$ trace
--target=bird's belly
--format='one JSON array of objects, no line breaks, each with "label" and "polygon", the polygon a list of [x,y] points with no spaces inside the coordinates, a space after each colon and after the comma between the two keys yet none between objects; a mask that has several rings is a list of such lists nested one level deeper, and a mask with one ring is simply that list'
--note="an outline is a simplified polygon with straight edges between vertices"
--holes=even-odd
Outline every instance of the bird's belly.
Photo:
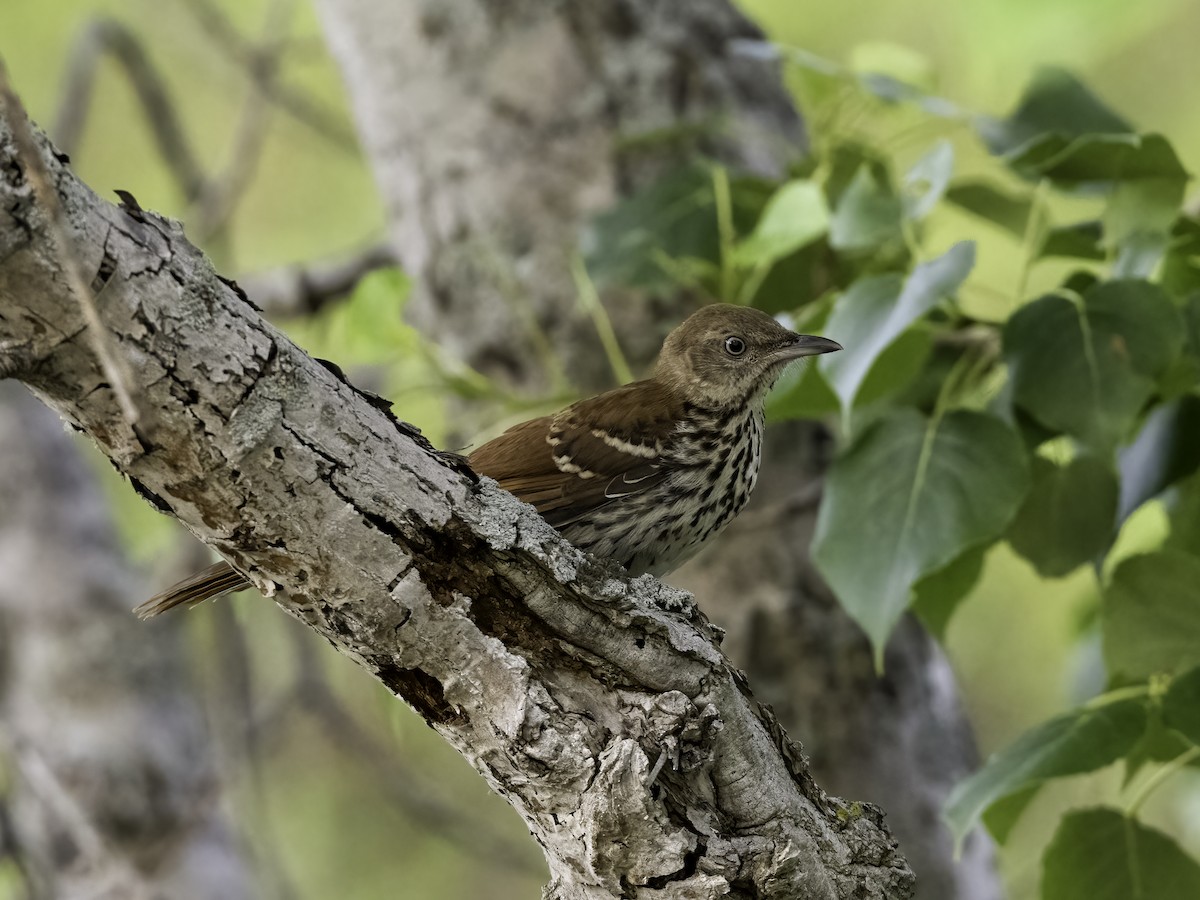
[{"label": "bird's belly", "polygon": [[741,510],[748,500],[757,478],[757,465],[739,468],[726,465],[717,470],[699,467],[682,471],[642,494],[599,508],[587,519],[564,530],[564,536],[580,547],[599,556],[618,560],[633,574],[665,575],[677,568],[697,553],[705,543],[717,535]]}]

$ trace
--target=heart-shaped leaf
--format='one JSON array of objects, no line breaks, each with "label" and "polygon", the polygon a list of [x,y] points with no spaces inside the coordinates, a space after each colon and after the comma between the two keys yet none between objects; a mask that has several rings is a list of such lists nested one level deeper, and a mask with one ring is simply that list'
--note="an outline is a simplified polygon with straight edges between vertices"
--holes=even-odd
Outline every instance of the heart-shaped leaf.
[{"label": "heart-shaped leaf", "polygon": [[899,198],[880,178],[871,164],[863,163],[837,201],[830,226],[830,245],[839,251],[867,251],[878,247],[890,239],[899,237],[901,233],[902,204]]},{"label": "heart-shaped leaf", "polygon": [[1109,465],[1093,457],[1083,456],[1061,466],[1040,457],[1034,457],[1032,485],[1025,502],[1007,531],[1008,541],[1016,552],[1033,564],[1040,575],[1050,578],[1065,576],[1079,566],[1094,559],[1108,547],[1115,529],[1118,492],[1117,478]]},{"label": "heart-shaped leaf", "polygon": [[1094,286],[1082,297],[1052,294],[1026,305],[1011,317],[1004,332],[1004,353],[1010,367],[1013,400],[1047,428],[1075,436],[1104,454],[1129,433],[1139,412],[1154,389],[1154,379],[1176,359],[1183,342],[1183,324],[1179,313],[1162,290],[1144,281],[1116,281]]},{"label": "heart-shaped leaf", "polygon": [[1042,900],[1194,900],[1200,896],[1200,865],[1169,836],[1113,809],[1094,808],[1073,811],[1064,816],[1043,858]]},{"label": "heart-shaped leaf", "polygon": [[[880,654],[890,631],[911,601],[915,582],[949,564],[969,548],[998,536],[1016,511],[1028,485],[1027,459],[1018,438],[1000,419],[978,412],[958,411],[930,420],[910,408],[890,411],[865,430],[831,469],[814,536],[813,558],[846,610],[861,624]],[[869,559],[863,559],[864,548],[869,548]]]}]

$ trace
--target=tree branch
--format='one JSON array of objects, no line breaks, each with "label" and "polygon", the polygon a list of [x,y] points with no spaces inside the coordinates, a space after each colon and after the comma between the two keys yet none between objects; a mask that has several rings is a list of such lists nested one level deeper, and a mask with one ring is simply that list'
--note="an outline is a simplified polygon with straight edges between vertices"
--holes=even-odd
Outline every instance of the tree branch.
[{"label": "tree branch", "polygon": [[7,123],[0,127],[0,348],[0,370],[17,376],[110,456],[140,494],[218,550],[289,613],[306,623],[410,704],[517,809],[546,853],[551,875],[547,898],[783,896],[795,898],[903,898],[912,895],[912,877],[873,807],[830,799],[810,780],[805,761],[718,649],[719,637],[686,595],[647,577],[630,581],[570,547],[536,514],[488,481],[476,483],[454,456],[438,453],[411,427],[289,342],[218,276],[172,221],[107,205],[66,170],[46,144],[41,149],[84,271],[113,268],[100,312],[117,348],[137,372],[135,386],[146,412],[139,433],[141,453],[114,460],[124,425],[112,389],[99,374],[86,325],[69,293]]}]

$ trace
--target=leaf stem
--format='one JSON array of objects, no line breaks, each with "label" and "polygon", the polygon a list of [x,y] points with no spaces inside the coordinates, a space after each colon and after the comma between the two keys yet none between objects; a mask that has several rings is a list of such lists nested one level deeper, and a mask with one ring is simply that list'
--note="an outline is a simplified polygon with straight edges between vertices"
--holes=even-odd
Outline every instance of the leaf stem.
[{"label": "leaf stem", "polygon": [[1125,811],[1125,816],[1129,819],[1134,818],[1141,807],[1156,789],[1169,778],[1190,763],[1200,757],[1200,746],[1194,746],[1163,765],[1149,777],[1143,783],[1127,805]]},{"label": "leaf stem", "polygon": [[571,270],[579,301],[591,318],[605,352],[610,367],[619,383],[624,384],[634,381],[634,376],[622,351],[608,315],[601,302],[594,284],[580,256],[576,253],[571,260]]},{"label": "leaf stem", "polygon": [[735,295],[734,283],[736,278],[733,257],[736,238],[732,214],[732,205],[728,172],[726,168],[718,165],[713,168],[713,186],[718,228],[720,265],[720,297],[723,302],[733,302]]}]

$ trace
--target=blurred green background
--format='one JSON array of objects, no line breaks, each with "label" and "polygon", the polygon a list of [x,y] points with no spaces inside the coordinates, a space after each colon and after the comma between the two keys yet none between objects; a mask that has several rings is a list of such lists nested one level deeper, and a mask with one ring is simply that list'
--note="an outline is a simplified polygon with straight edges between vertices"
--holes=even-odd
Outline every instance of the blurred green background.
[{"label": "blurred green background", "polygon": [[[266,604],[245,597],[222,612],[253,646],[250,703],[258,711],[285,697],[298,665],[319,667],[374,739],[397,750],[396,778],[428,789],[467,823],[433,827],[433,807],[379,790],[379,772],[354,762],[330,737],[328,720],[291,709],[259,749],[270,765],[229,768],[237,773],[236,814],[252,837],[263,868],[305,898],[535,897],[543,881],[542,864],[518,819],[440,739],[348,662],[304,647],[308,636]],[[845,64],[886,58],[923,86],[971,111],[1004,114],[1039,65],[1069,68],[1140,129],[1167,133],[1190,171],[1200,170],[1200,52],[1200,4],[1192,0],[1003,0],[818,3],[746,0],[741,5],[775,40]],[[1062,581],[1044,582],[1005,548],[990,554],[983,579],[952,622],[947,643],[984,753],[1096,689],[1100,664],[1086,627],[1096,604],[1095,575],[1085,569]],[[216,41],[189,0],[6,0],[0,7],[0,53],[31,113],[44,127],[52,126],[75,42],[88,21],[108,15],[138,33],[164,76],[201,164],[209,172],[228,164],[248,86],[241,66]],[[275,109],[263,156],[225,237],[208,245],[218,267],[235,276],[298,261],[336,256],[382,239],[384,226],[369,171],[357,153]],[[394,314],[404,291],[403,278],[386,272],[372,277],[352,301],[309,321],[284,326],[310,352],[337,361],[354,379],[395,399],[398,412],[439,441],[443,430],[441,399],[431,387],[445,384],[444,374]],[[189,206],[157,155],[130,85],[116,65],[105,60],[96,74],[90,118],[72,161],[78,173],[101,194],[116,187],[131,191],[142,205],[188,221]],[[1111,771],[1044,790],[1022,821],[1002,860],[1013,900],[1036,896],[1038,858],[1065,804],[1112,795],[1120,775]],[[311,8],[298,3],[291,20],[285,78],[349,131],[352,127],[340,85]],[[131,553],[158,583],[175,575],[161,561],[174,555],[183,537],[98,465],[97,472],[110,486]],[[193,657],[219,733],[231,684],[219,617],[198,612],[191,623]],[[971,237],[980,243],[980,265],[972,280],[1004,282],[1010,252],[985,223],[951,215],[937,221],[931,246]],[[1148,818],[1165,824],[1194,854],[1200,847],[1200,794],[1185,776],[1160,798]],[[267,0],[212,1],[249,38],[263,30]],[[1119,544],[1126,550],[1153,544],[1164,525],[1153,506],[1129,522]],[[984,166],[985,152],[967,135],[956,135],[959,174]],[[494,842],[497,856],[473,867],[463,857]],[[277,883],[264,885],[263,896],[284,896]],[[914,157],[928,146],[928,136],[911,144]],[[231,759],[246,748],[226,737]]]}]

